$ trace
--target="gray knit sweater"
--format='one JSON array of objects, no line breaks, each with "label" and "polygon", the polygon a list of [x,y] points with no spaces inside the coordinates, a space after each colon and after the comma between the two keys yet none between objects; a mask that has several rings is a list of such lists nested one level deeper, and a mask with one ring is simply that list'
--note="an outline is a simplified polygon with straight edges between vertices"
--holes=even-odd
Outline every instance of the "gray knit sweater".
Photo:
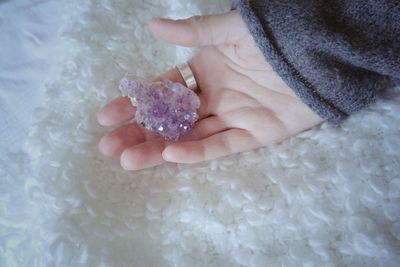
[{"label": "gray knit sweater", "polygon": [[335,124],[339,123],[350,114],[355,112],[375,101],[377,91],[396,84],[400,82],[400,0],[255,0],[251,1],[239,0],[233,3],[232,8],[239,10],[252,35],[266,58],[273,68],[304,102],[321,117]]}]

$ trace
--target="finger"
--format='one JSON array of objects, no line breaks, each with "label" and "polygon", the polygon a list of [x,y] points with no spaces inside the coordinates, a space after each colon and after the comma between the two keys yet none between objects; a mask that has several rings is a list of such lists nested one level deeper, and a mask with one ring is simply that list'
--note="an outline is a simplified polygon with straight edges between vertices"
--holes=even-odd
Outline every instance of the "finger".
[{"label": "finger", "polygon": [[104,126],[112,126],[120,123],[130,119],[133,117],[136,110],[128,97],[118,97],[105,105],[97,114],[97,119],[100,124]]},{"label": "finger", "polygon": [[196,141],[190,141],[178,143],[174,143],[167,146],[162,153],[162,157],[167,161],[182,163],[193,163],[213,159],[248,150],[253,149],[259,146],[258,142],[245,130],[241,129],[232,129],[218,133],[207,138]]},{"label": "finger", "polygon": [[200,120],[195,123],[193,128],[190,133],[180,138],[180,141],[198,140],[203,139],[219,132],[221,132],[228,129],[228,127],[225,122],[218,117],[216,116],[211,116]]},{"label": "finger", "polygon": [[161,164],[165,162],[161,155],[165,145],[164,141],[160,139],[160,140],[147,141],[143,143],[128,148],[123,151],[120,159],[121,165],[124,169],[129,170],[137,170],[152,167]]},{"label": "finger", "polygon": [[182,84],[182,85],[186,86],[186,84],[182,76],[178,70],[177,68],[173,68],[161,74],[155,78],[154,79],[153,81],[172,80],[171,81]]},{"label": "finger", "polygon": [[141,143],[147,140],[157,139],[157,135],[147,130],[135,123],[124,125],[108,133],[102,137],[99,143],[99,151],[106,156],[117,156],[121,154],[125,149],[130,147]]},{"label": "finger", "polygon": [[227,13],[201,16],[195,16],[185,19],[176,20],[161,18],[155,18],[149,21],[149,25],[151,32],[159,38],[167,42],[183,46],[194,46],[215,45],[232,43],[242,38],[246,33],[247,29],[238,11],[232,11]]}]

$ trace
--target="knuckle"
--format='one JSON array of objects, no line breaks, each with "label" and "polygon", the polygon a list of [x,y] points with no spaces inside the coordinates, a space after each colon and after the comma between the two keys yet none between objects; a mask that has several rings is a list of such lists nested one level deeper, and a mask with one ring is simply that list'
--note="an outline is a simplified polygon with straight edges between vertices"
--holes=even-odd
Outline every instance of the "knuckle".
[{"label": "knuckle", "polygon": [[190,28],[192,29],[192,33],[195,39],[201,43],[204,43],[208,41],[213,34],[212,33],[212,27],[210,27],[208,16],[205,16],[198,15],[191,17],[189,20]]}]

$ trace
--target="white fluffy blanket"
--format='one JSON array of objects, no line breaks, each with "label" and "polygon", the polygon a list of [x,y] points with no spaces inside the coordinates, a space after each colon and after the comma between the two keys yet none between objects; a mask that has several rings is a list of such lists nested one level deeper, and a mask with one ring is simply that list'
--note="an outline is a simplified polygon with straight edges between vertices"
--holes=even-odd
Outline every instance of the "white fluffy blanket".
[{"label": "white fluffy blanket", "polygon": [[[192,165],[166,164],[147,170],[128,172],[120,168],[119,160],[102,157],[97,148],[98,140],[108,130],[97,124],[95,114],[105,103],[119,94],[117,87],[119,79],[128,71],[144,77],[151,77],[186,59],[192,50],[175,47],[155,40],[146,27],[147,20],[154,16],[185,17],[195,14],[220,12],[229,9],[229,1],[197,0],[156,0],[152,1],[130,0],[92,0],[64,12],[78,12],[64,36],[67,47],[64,70],[47,86],[47,102],[34,113],[36,120],[25,148],[31,160],[31,171],[18,174],[25,183],[25,194],[30,199],[29,212],[16,209],[13,214],[1,213],[19,218],[20,225],[3,224],[18,242],[1,244],[0,257],[7,258],[7,266],[276,266],[400,266],[400,95],[397,89],[387,90],[379,102],[347,120],[340,128],[324,124],[280,144],[210,162]],[[7,221],[0,218],[0,224]]]}]

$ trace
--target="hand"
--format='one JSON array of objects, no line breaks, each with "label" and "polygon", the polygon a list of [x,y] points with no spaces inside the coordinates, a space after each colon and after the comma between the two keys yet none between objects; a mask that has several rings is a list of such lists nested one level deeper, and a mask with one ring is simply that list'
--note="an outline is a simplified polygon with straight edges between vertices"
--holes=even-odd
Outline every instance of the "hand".
[{"label": "hand", "polygon": [[[156,19],[150,20],[150,30],[159,38],[171,43],[183,46],[202,46],[201,51],[188,61],[201,90],[200,99],[199,119],[190,134],[176,142],[167,142],[153,133],[134,123],[124,124],[104,136],[99,143],[99,149],[104,155],[121,157],[121,165],[128,170],[136,170],[161,164],[166,161],[182,163],[193,163],[212,159],[276,143],[321,123],[323,120],[298,98],[294,93],[272,69],[255,43],[238,11],[232,11],[228,13],[205,16],[196,16],[183,20]],[[120,97],[108,103],[98,114],[98,122],[105,126],[113,126],[131,119],[135,110],[127,97]],[[159,76],[156,80],[167,79],[185,84],[177,69],[172,69]]]}]

